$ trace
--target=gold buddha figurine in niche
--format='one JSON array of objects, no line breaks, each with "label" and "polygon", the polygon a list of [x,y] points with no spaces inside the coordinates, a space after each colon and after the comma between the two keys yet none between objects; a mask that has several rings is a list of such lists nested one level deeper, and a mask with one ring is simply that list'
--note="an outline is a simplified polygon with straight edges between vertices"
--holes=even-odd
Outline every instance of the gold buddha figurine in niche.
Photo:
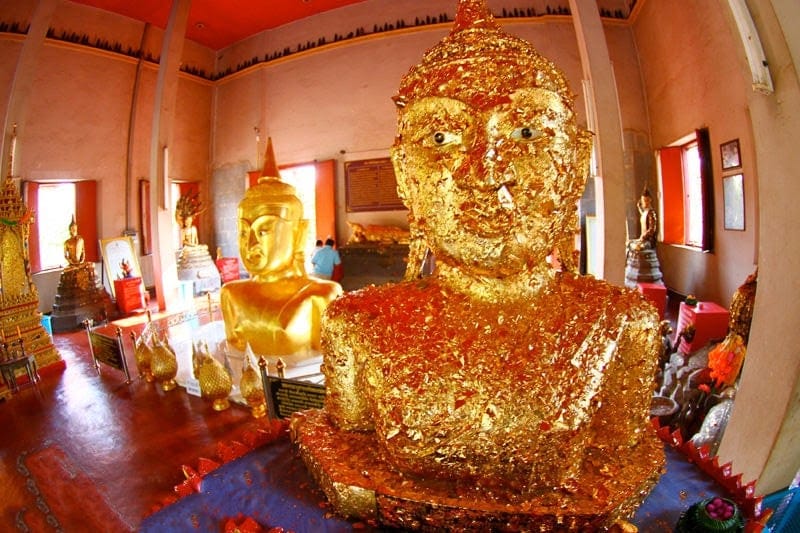
[{"label": "gold buddha figurine in niche", "polygon": [[[398,133],[391,152],[400,194],[410,211],[412,245],[409,268],[415,268],[414,250],[431,250],[437,261],[432,276],[350,292],[330,304],[321,330],[327,397],[324,411],[308,411],[294,417],[293,434],[304,460],[339,513],[406,529],[485,529],[511,524],[523,530],[600,530],[630,515],[657,481],[665,455],[648,419],[660,344],[658,315],[639,293],[570,271],[579,200],[587,174],[592,135],[577,125],[572,97],[563,74],[526,42],[501,31],[482,0],[459,1],[454,30],[403,78],[398,96]],[[556,251],[566,269],[557,272],[546,261]]]},{"label": "gold buddha figurine in niche", "polygon": [[305,271],[303,251],[308,221],[303,218],[303,207],[292,186],[280,180],[270,140],[263,174],[256,185],[247,190],[238,208],[239,247],[242,264],[251,277],[226,283],[221,290],[220,299],[227,341],[235,349],[243,352],[248,343],[256,355],[281,356],[288,363],[294,363],[319,354],[319,335],[321,318],[329,303],[343,292],[338,283],[309,277]]}]

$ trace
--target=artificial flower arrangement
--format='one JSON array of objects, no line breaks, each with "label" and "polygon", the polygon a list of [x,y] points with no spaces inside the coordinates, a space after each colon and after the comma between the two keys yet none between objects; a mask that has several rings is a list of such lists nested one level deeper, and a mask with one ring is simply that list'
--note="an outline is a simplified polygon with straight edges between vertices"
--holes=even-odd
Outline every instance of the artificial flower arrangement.
[{"label": "artificial flower arrangement", "polygon": [[707,365],[710,370],[710,377],[713,381],[715,388],[721,389],[727,386],[733,386],[738,378],[746,352],[746,347],[743,338],[738,334],[730,332],[725,339],[709,351]]},{"label": "artificial flower arrangement", "polygon": [[698,302],[697,297],[692,294],[690,294],[686,296],[685,301],[686,305],[694,307]]}]

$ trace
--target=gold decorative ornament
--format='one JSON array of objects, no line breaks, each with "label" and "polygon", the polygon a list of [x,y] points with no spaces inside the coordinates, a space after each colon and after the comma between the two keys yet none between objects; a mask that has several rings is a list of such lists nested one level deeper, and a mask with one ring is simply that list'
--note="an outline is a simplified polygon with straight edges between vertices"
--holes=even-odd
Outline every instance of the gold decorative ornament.
[{"label": "gold decorative ornament", "polygon": [[264,391],[260,370],[251,362],[252,352],[248,347],[243,358],[243,368],[239,386],[241,394],[251,409],[251,413],[254,418],[260,418],[265,416],[267,411],[266,401]]},{"label": "gold decorative ornament", "polygon": [[[576,124],[573,99],[563,74],[528,43],[501,31],[483,0],[461,0],[452,32],[403,78],[398,96],[398,134],[391,153],[401,197],[410,210],[411,252],[406,281],[347,293],[329,305],[321,331],[326,387],[325,410],[307,411],[293,418],[293,433],[299,452],[338,513],[403,529],[490,529],[507,525],[524,530],[610,530],[624,524],[659,478],[664,461],[663,448],[648,420],[660,345],[658,315],[639,292],[574,273],[574,237],[577,227],[577,206],[588,170],[591,134]],[[423,256],[431,251],[438,267],[430,277],[415,279]],[[547,261],[556,254],[564,267],[556,271]]]},{"label": "gold decorative ornament", "polygon": [[160,385],[161,389],[165,392],[175,389],[177,385],[175,378],[178,368],[176,355],[165,339],[155,335],[153,341],[152,354],[150,362],[151,372],[155,381]]},{"label": "gold decorative ornament", "polygon": [[343,292],[339,283],[308,277],[304,264],[304,246],[308,221],[302,218],[303,212],[302,204],[292,186],[280,180],[270,138],[268,142],[263,174],[256,185],[248,189],[238,208],[239,247],[242,264],[250,275],[250,279],[227,282],[221,289],[220,300],[227,341],[236,350],[243,351],[248,343],[256,355],[290,357],[299,360],[318,353],[320,320],[328,304]]},{"label": "gold decorative ornament", "polygon": [[153,355],[153,351],[142,335],[138,339],[132,331],[130,334],[134,349],[135,359],[140,378],[144,379],[146,382],[151,383],[155,380],[151,370],[151,362]]},{"label": "gold decorative ornament", "polygon": [[193,362],[195,375],[199,382],[201,393],[204,398],[212,401],[212,408],[216,411],[222,411],[228,409],[230,405],[228,398],[232,389],[233,380],[227,369],[209,352],[207,345],[203,344],[201,349],[197,345],[193,345]]}]

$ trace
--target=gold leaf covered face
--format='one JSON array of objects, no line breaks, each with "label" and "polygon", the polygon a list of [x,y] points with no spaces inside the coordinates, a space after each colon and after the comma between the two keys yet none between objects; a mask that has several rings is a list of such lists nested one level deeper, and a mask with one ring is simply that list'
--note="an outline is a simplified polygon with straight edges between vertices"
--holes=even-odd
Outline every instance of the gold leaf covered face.
[{"label": "gold leaf covered face", "polygon": [[528,43],[502,32],[481,2],[462,2],[453,32],[425,55],[424,60],[404,77],[396,100],[399,110],[399,132],[392,152],[400,193],[411,212],[411,224],[417,228],[438,260],[462,266],[482,274],[493,271],[502,276],[543,264],[546,256],[571,236],[575,225],[576,202],[582,191],[590,147],[590,135],[577,127],[573,111],[573,100],[562,73]]}]

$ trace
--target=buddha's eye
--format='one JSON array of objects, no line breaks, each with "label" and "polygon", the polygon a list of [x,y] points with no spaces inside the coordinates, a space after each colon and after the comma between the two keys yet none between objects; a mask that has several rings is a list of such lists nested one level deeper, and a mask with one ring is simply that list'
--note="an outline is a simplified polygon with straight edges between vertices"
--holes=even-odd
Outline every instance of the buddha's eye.
[{"label": "buddha's eye", "polygon": [[431,144],[435,146],[445,146],[451,144],[456,144],[461,142],[461,135],[457,133],[450,132],[444,131],[436,131],[433,135],[431,139]]},{"label": "buddha's eye", "polygon": [[513,139],[525,141],[531,141],[536,139],[542,136],[544,134],[542,132],[534,128],[527,126],[517,128],[512,131],[511,136]]}]

